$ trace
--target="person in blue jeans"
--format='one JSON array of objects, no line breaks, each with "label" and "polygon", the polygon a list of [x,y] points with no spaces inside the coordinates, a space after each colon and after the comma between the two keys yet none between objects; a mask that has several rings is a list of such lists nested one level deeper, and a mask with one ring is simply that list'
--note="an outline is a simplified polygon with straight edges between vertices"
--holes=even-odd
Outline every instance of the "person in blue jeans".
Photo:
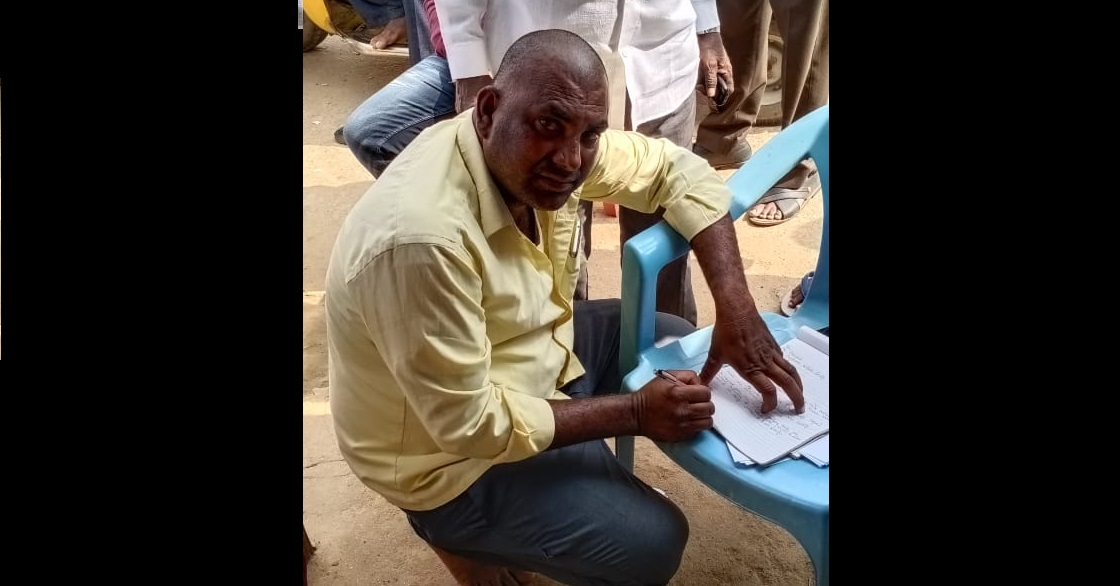
[{"label": "person in blue jeans", "polygon": [[[424,129],[455,114],[455,87],[451,77],[433,0],[403,0],[414,20],[424,20],[423,30],[426,38],[422,45],[428,53],[408,69],[361,104],[351,113],[343,127],[343,139],[358,161],[376,178],[380,176],[392,160]],[[412,36],[414,27],[409,26],[410,48],[414,45]]]},{"label": "person in blue jeans", "polygon": [[[406,40],[411,64],[415,65],[425,58],[435,53],[428,21],[420,0],[351,0],[350,4],[362,19],[367,29],[381,29],[367,41],[374,49],[382,50]],[[337,143],[345,145],[344,126],[335,129],[334,138]],[[369,33],[365,34],[356,38],[367,38]]]}]

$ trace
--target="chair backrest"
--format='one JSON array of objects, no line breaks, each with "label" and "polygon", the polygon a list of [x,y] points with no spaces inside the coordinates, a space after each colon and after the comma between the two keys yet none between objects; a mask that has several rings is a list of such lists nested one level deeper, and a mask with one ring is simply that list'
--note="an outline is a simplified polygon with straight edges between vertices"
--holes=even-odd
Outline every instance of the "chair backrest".
[{"label": "chair backrest", "polygon": [[[783,129],[768,141],[726,181],[733,195],[729,215],[736,220],[791,169],[802,160],[813,159],[822,185],[823,227],[817,264],[808,296],[790,319],[774,314],[764,315],[779,344],[790,339],[802,324],[816,329],[828,325],[829,273],[828,237],[829,233],[829,105],[826,104]],[[689,253],[689,244],[663,220],[628,240],[623,250],[623,272],[620,359],[620,372],[629,372],[637,366],[639,353],[651,347],[653,342],[656,279],[663,266]]]}]

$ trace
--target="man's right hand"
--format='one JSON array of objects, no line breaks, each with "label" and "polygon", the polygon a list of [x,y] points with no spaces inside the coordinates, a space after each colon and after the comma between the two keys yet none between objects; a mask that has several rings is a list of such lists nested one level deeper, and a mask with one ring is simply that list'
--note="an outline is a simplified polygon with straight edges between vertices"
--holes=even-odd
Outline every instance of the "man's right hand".
[{"label": "man's right hand", "polygon": [[711,400],[711,389],[703,384],[696,372],[685,370],[667,371],[685,384],[681,385],[656,377],[632,395],[640,434],[654,440],[674,442],[690,439],[703,430],[711,428],[713,423],[714,404]]},{"label": "man's right hand", "polygon": [[[700,64],[697,89],[704,93],[711,101],[717,112],[724,107],[734,85],[732,66],[719,32],[697,35],[700,53]],[[719,90],[719,81],[722,81],[727,93],[721,96]]]},{"label": "man's right hand", "polygon": [[477,93],[484,87],[492,83],[492,78],[488,75],[466,78],[455,80],[455,87],[456,91],[455,104],[456,113],[460,113],[467,109],[475,106]]}]

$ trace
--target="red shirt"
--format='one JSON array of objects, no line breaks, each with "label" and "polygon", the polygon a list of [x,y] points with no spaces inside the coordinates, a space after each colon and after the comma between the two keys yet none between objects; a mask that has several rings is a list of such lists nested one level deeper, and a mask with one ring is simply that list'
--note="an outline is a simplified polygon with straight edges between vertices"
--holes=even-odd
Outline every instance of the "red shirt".
[{"label": "red shirt", "polygon": [[434,0],[423,0],[424,8],[428,19],[430,31],[430,39],[434,48],[435,53],[440,56],[446,58],[446,50],[443,41]]}]

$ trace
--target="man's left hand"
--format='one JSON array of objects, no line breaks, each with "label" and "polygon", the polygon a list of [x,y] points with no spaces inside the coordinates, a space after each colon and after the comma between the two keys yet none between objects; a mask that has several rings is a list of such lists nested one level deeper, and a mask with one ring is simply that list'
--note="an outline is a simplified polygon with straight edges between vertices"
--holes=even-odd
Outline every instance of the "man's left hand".
[{"label": "man's left hand", "polygon": [[771,412],[777,405],[777,388],[779,385],[793,403],[797,413],[803,413],[805,405],[801,378],[795,367],[785,359],[779,346],[757,311],[745,311],[733,318],[721,320],[718,315],[713,330],[708,359],[699,375],[703,384],[708,385],[724,364],[730,365],[762,394],[762,413]]},{"label": "man's left hand", "polygon": [[724,105],[717,103],[717,78],[722,80],[727,88],[734,87],[731,64],[725,49],[719,31],[698,35],[700,61],[697,87],[719,107]]}]

